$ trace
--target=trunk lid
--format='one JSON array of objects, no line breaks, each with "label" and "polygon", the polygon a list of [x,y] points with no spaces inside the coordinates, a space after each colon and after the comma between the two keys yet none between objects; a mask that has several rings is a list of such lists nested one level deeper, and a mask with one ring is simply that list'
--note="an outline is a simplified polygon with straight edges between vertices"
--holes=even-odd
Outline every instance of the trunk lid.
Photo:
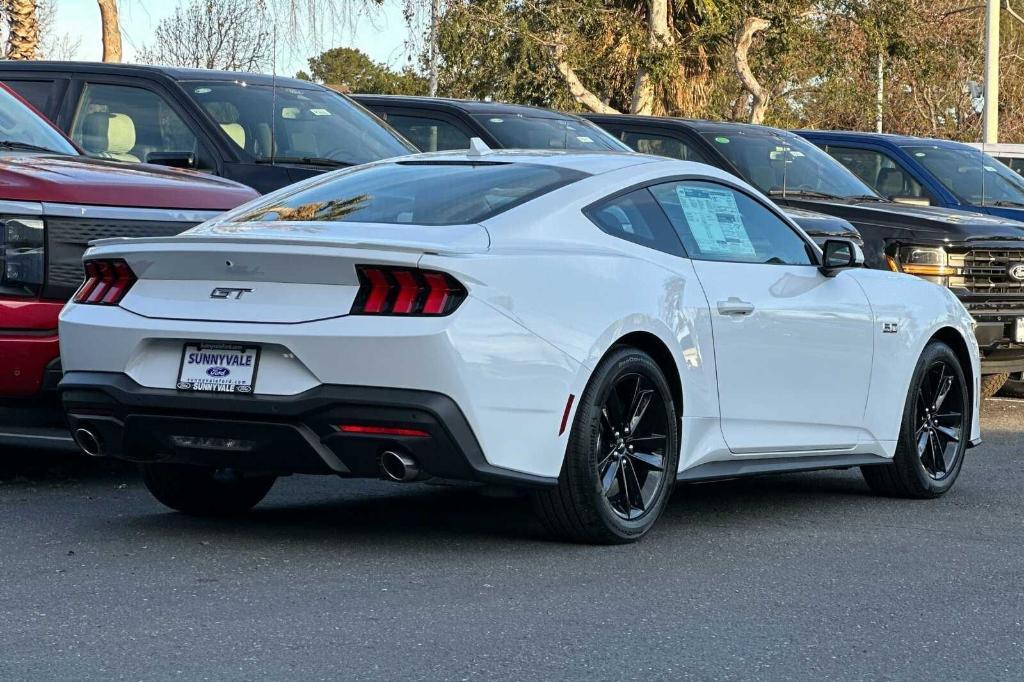
[{"label": "trunk lid", "polygon": [[415,267],[424,253],[477,253],[486,251],[490,243],[485,229],[478,225],[434,227],[348,223],[251,223],[201,227],[177,237],[128,240],[101,240],[86,257],[125,258],[138,279],[120,306],[146,318],[183,320],[294,324],[348,315],[359,288],[356,265],[373,264]]}]

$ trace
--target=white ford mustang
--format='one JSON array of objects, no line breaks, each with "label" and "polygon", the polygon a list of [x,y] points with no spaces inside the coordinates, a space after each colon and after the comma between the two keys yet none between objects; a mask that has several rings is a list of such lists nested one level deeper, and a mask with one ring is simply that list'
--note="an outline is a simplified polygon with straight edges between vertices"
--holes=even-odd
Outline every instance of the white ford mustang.
[{"label": "white ford mustang", "polygon": [[834,240],[822,251],[769,201],[740,180],[704,165],[632,155],[474,151],[414,156],[330,173],[262,198],[177,237],[96,242],[86,255],[86,282],[62,314],[63,401],[77,440],[86,452],[142,462],[145,483],[160,502],[190,514],[241,512],[260,502],[278,475],[302,473],[412,480],[435,477],[533,488],[541,518],[559,536],[593,542],[624,542],[642,537],[662,512],[675,482],[858,465],[875,492],[920,498],[940,496],[954,485],[968,447],[978,443],[979,360],[969,315],[949,290],[914,277],[862,268],[856,245]]}]

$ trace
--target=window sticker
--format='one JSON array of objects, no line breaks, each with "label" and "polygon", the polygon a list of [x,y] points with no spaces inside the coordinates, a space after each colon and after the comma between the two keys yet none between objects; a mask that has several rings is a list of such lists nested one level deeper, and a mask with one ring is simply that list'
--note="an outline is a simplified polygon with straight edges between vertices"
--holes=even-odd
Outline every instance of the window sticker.
[{"label": "window sticker", "polygon": [[331,112],[329,110],[321,108],[315,108],[309,110],[312,115],[319,116],[331,116]]},{"label": "window sticker", "polygon": [[744,226],[734,193],[730,190],[678,185],[676,189],[677,196],[694,239],[701,251],[705,254],[751,257],[756,256],[756,251]]},{"label": "window sticker", "polygon": [[576,138],[579,142],[584,143],[591,143],[593,142],[592,138],[591,138],[587,136],[577,136]]},{"label": "window sticker", "polygon": [[726,144],[730,143],[730,139],[728,137],[722,136],[717,136],[719,137],[715,137],[715,141],[720,144]]}]

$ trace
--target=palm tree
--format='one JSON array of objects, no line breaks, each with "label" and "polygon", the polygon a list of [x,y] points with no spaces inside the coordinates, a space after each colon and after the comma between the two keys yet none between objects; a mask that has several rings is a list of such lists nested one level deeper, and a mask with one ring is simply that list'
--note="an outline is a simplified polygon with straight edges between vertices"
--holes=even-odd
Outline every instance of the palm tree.
[{"label": "palm tree", "polygon": [[35,58],[39,41],[39,28],[37,14],[37,0],[0,0],[0,13],[8,25],[8,36],[5,55],[8,59],[17,60],[30,60]]}]

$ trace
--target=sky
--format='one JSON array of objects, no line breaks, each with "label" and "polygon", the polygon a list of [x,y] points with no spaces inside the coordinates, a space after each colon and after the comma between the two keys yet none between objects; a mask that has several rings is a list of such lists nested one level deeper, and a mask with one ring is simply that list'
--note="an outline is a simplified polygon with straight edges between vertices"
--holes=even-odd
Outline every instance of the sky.
[{"label": "sky", "polygon": [[[357,17],[350,26],[340,28],[321,45],[307,45],[292,54],[283,51],[277,55],[277,67],[280,74],[292,76],[296,71],[308,68],[306,60],[326,48],[340,46],[355,47],[367,53],[373,60],[399,66],[405,62],[407,30],[402,13],[400,0],[385,0],[384,8]],[[102,54],[99,11],[96,0],[52,0],[56,8],[54,31],[56,35],[67,34],[74,40],[81,39],[75,59],[99,62]],[[152,42],[153,31],[160,19],[172,14],[179,2],[186,3],[190,0],[118,0],[125,62],[133,61],[136,50]]]}]

